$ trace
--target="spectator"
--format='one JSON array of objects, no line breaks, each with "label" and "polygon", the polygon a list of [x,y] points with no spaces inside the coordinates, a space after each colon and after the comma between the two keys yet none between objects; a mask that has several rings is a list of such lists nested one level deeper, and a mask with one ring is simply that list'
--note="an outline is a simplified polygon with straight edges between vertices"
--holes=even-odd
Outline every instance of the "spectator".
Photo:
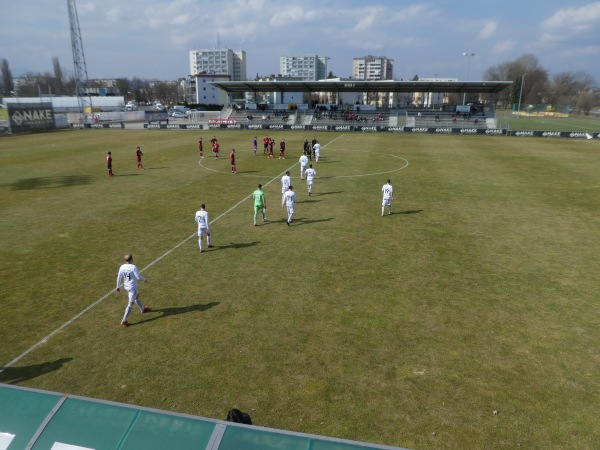
[{"label": "spectator", "polygon": [[246,424],[247,425],[252,425],[252,421],[250,415],[239,410],[234,408],[229,411],[227,415],[227,421],[229,422]]}]

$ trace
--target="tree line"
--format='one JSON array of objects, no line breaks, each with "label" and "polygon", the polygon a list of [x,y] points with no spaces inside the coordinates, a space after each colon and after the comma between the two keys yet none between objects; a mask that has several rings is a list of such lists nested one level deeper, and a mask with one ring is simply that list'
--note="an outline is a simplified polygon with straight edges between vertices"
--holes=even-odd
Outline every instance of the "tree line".
[{"label": "tree line", "polygon": [[585,72],[562,72],[550,76],[548,70],[539,64],[538,58],[531,54],[526,54],[514,60],[502,63],[488,68],[484,73],[483,77],[485,81],[498,80],[504,80],[513,81],[512,89],[507,89],[498,95],[498,101],[506,105],[515,105],[542,104],[553,105],[556,109],[563,108],[568,111],[587,115],[594,108],[600,107],[600,90],[593,76]]},{"label": "tree line", "polygon": [[[76,81],[74,75],[66,75],[57,57],[52,57],[53,71],[41,73],[28,72],[19,77],[18,86],[15,82],[9,63],[6,59],[0,59],[0,97],[33,97],[55,95],[76,96]],[[109,89],[107,95],[115,95],[122,96],[128,101],[133,101],[137,103],[145,103],[160,102],[164,104],[177,104],[185,101],[183,93],[178,88],[178,81],[167,81],[147,80],[135,77],[131,79],[119,78],[112,80],[112,86],[108,86]],[[95,88],[106,88],[106,80],[89,80],[87,87],[93,92]]]}]

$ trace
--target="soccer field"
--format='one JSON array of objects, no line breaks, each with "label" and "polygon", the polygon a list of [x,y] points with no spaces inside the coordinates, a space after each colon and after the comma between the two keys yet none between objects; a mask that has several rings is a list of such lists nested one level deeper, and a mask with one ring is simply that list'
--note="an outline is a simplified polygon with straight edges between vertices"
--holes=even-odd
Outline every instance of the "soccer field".
[{"label": "soccer field", "polygon": [[[214,131],[80,130],[0,138],[0,275],[2,280],[0,326],[0,366],[15,362],[0,375],[3,382],[221,419],[232,406],[249,412],[256,425],[411,448],[594,448],[600,440],[599,380],[600,308],[598,304],[600,253],[600,142],[584,140],[459,136],[318,133],[322,148],[312,197],[308,197],[297,163],[307,132],[272,132],[275,141],[287,140],[286,160],[264,158],[260,134],[258,156],[252,156],[252,132]],[[128,329],[119,325],[127,300],[125,293],[113,294],[117,272],[125,253],[131,253],[149,283],[140,285],[140,299],[154,310],[143,316],[134,308]],[[213,249],[199,255],[194,214],[202,202],[210,213]],[[289,169],[298,199],[292,227],[286,227],[279,179]],[[268,222],[254,228],[251,193],[259,182],[265,186]],[[394,213],[381,218],[381,187],[389,177],[394,187]],[[220,159],[212,159],[208,141],[216,134],[222,147]],[[231,175],[227,153],[235,147],[238,175]],[[107,177],[105,152],[112,151],[115,177]],[[135,147],[142,148],[145,171],[136,170]],[[196,140],[203,135],[206,157],[199,162]]]}]

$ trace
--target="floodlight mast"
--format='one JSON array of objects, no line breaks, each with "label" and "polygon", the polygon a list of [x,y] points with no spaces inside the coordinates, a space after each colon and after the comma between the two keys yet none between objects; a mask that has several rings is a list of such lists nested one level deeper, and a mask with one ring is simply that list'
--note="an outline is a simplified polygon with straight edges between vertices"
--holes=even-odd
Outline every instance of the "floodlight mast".
[{"label": "floodlight mast", "polygon": [[76,95],[78,99],[79,112],[80,116],[80,122],[85,124],[88,108],[90,113],[93,111],[91,97],[87,88],[89,84],[87,69],[80,28],[76,4],[76,0],[67,0],[69,19],[75,78],[75,83]]},{"label": "floodlight mast", "polygon": [[[469,77],[470,61],[471,57],[475,56],[475,53],[470,52],[463,52],[462,55],[467,58],[467,66],[466,79],[467,83],[469,81]],[[467,92],[463,93],[463,105],[465,105],[466,99],[466,93]]]}]

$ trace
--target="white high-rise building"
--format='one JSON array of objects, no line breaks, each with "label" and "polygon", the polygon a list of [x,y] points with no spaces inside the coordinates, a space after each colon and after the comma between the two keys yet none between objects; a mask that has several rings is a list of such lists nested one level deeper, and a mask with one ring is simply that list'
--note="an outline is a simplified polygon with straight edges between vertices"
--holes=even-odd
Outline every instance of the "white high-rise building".
[{"label": "white high-rise building", "polygon": [[327,77],[327,63],[328,57],[320,57],[317,55],[305,55],[301,56],[280,56],[280,75],[286,77],[297,77],[305,81],[316,81],[324,79]]},{"label": "white high-rise building", "polygon": [[394,60],[381,56],[375,56],[367,55],[369,56],[354,58],[353,62],[352,78],[358,80],[370,80],[374,81],[383,80],[393,80],[393,68]]},{"label": "white high-rise building", "polygon": [[246,55],[245,51],[234,51],[230,49],[203,49],[201,50],[193,50],[189,52],[190,64],[190,75],[204,74],[213,75],[229,75],[232,81],[247,81],[246,70]]}]

